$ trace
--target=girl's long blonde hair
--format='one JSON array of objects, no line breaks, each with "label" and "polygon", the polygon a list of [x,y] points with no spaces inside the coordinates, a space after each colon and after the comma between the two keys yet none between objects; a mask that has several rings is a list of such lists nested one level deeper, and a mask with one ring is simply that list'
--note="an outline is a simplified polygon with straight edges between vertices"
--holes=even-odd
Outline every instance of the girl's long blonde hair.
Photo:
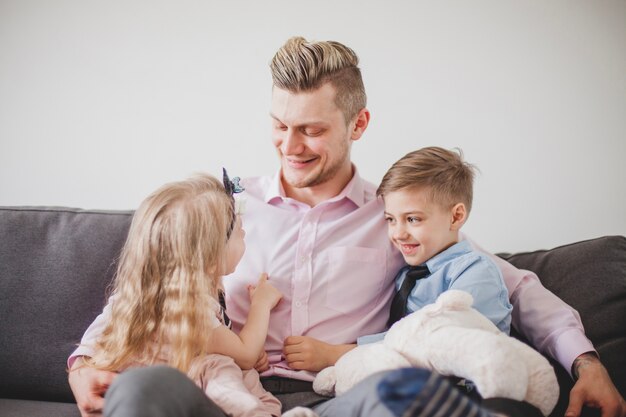
[{"label": "girl's long blonde hair", "polygon": [[234,218],[233,198],[226,193],[222,184],[212,176],[202,174],[185,180],[164,185],[145,199],[135,213],[121,256],[114,283],[110,320],[97,342],[94,356],[86,363],[101,369],[119,371],[133,364],[151,364],[162,360],[186,373],[193,358],[206,353],[215,321],[215,308],[221,281],[221,274],[225,267],[227,237]]}]

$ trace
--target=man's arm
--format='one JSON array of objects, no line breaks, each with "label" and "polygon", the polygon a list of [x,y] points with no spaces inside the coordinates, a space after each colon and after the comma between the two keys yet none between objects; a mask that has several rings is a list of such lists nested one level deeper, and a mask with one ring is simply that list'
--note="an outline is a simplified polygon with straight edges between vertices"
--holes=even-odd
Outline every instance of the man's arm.
[{"label": "man's arm", "polygon": [[104,396],[109,386],[117,374],[90,367],[84,364],[83,357],[88,357],[93,355],[93,351],[92,347],[97,339],[103,331],[110,316],[110,299],[109,302],[102,312],[87,329],[82,338],[79,346],[70,356],[67,361],[67,365],[69,372],[68,378],[69,384],[76,401],[82,417],[93,416],[100,416],[104,403]]},{"label": "man's arm", "polygon": [[98,337],[102,334],[111,315],[111,303],[114,297],[110,297],[107,304],[102,311],[90,325],[84,333],[79,345],[75,351],[68,357],[67,364],[67,369],[72,369],[74,362],[78,357],[83,356],[92,357],[94,352],[93,348]]},{"label": "man's arm", "polygon": [[[567,412],[567,417],[578,417],[583,405],[602,409],[602,417],[626,417],[626,404],[612,382],[606,370],[599,359],[591,341],[585,336],[584,329],[578,312],[568,305],[542,285],[537,275],[529,271],[520,270],[500,258],[490,254],[501,270],[513,305],[512,324],[521,334],[529,340],[536,349],[558,361],[572,376],[576,381],[570,393],[570,400]],[[471,242],[475,249],[488,253],[473,242]]]},{"label": "man's arm", "polygon": [[513,305],[512,322],[513,327],[528,340],[536,349],[558,361],[570,373],[575,359],[586,352],[595,351],[592,343],[585,335],[583,326],[578,312],[544,287],[535,273],[519,269],[502,259],[485,251],[474,242],[469,239],[474,248],[490,256],[496,263],[500,269],[509,294],[510,300]]},{"label": "man's arm", "polygon": [[75,357],[69,372],[68,380],[80,412],[82,417],[88,417],[101,416],[104,405],[104,396],[117,374],[112,372],[104,371],[85,365],[82,356],[80,357]]},{"label": "man's arm", "polygon": [[583,405],[601,409],[602,417],[626,417],[626,403],[624,399],[613,384],[608,373],[594,352],[589,352],[579,356],[574,362],[572,369],[572,374],[576,380],[576,382],[570,393],[570,399],[568,407],[565,414],[566,417],[576,417],[580,416]]}]

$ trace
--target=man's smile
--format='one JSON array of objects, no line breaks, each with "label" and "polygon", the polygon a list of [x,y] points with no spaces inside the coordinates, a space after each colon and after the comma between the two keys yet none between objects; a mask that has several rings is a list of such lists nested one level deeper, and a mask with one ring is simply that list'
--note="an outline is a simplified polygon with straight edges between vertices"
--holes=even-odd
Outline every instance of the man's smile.
[{"label": "man's smile", "polygon": [[311,157],[313,158],[305,159],[301,159],[285,158],[289,167],[296,169],[300,169],[304,168],[308,166],[313,162],[319,158],[317,157]]}]

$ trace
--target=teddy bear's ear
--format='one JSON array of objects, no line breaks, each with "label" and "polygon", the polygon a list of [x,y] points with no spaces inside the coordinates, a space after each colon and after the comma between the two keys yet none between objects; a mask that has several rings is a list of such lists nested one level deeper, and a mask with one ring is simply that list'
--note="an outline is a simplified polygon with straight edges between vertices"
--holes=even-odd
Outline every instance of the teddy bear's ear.
[{"label": "teddy bear's ear", "polygon": [[436,302],[442,309],[447,310],[466,310],[470,309],[473,303],[473,298],[471,294],[465,291],[459,290],[449,290],[444,292],[438,297]]}]

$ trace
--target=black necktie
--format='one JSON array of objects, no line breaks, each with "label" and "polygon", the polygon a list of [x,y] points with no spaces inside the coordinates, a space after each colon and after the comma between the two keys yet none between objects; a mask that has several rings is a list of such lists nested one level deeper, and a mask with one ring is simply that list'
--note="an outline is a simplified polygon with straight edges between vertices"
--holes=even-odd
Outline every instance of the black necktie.
[{"label": "black necktie", "polygon": [[389,319],[387,325],[389,327],[397,321],[404,317],[406,314],[406,310],[408,298],[415,285],[417,280],[424,278],[430,274],[427,266],[423,265],[424,266],[416,266],[410,267],[406,274],[405,278],[399,290],[395,295],[392,301]]}]

